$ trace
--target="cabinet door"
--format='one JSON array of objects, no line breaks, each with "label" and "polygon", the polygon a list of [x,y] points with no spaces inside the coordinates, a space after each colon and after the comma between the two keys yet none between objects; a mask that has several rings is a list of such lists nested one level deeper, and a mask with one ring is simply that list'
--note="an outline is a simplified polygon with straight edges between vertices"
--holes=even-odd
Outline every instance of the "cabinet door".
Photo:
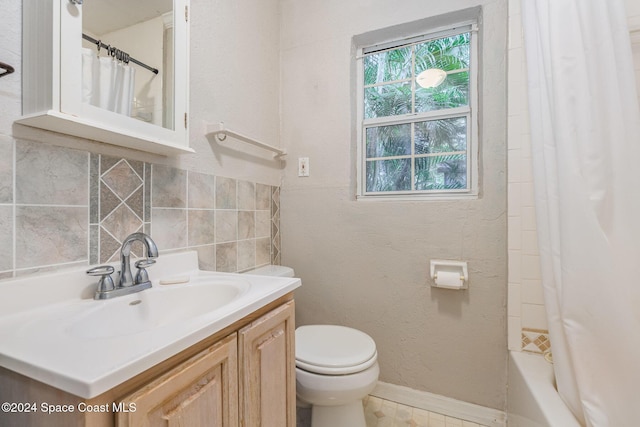
[{"label": "cabinet door", "polygon": [[130,412],[120,412],[116,414],[116,426],[121,427],[141,427],[145,426],[188,427],[202,426],[221,427],[238,427],[237,340],[235,333],[181,364],[151,383],[122,400],[121,407],[129,408]]},{"label": "cabinet door", "polygon": [[295,388],[294,303],[291,301],[274,310],[239,331],[239,360],[240,422],[242,427],[295,427]]}]

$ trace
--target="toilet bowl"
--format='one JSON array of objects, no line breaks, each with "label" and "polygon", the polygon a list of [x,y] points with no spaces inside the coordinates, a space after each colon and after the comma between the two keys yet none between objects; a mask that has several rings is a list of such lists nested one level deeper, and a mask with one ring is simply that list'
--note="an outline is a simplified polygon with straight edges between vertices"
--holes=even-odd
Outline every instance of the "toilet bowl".
[{"label": "toilet bowl", "polygon": [[[302,406],[311,406],[312,410],[311,427],[366,427],[362,400],[375,388],[379,374],[376,345],[370,336],[359,330],[339,325],[305,325],[297,328],[295,333],[296,383],[297,405]],[[282,266],[265,266],[245,273],[252,274],[293,277],[294,273],[291,268]]]},{"label": "toilet bowl", "polygon": [[374,390],[379,374],[375,342],[366,334],[358,330],[338,325],[309,325],[296,328],[296,395],[301,402],[310,404],[312,408],[312,427],[366,427],[362,399]]}]

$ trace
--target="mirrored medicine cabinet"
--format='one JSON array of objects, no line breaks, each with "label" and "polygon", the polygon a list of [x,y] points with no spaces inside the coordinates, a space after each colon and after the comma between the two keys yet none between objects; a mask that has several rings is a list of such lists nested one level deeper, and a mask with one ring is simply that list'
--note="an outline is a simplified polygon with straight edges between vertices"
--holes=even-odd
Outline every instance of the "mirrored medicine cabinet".
[{"label": "mirrored medicine cabinet", "polygon": [[158,154],[173,155],[193,152],[188,145],[188,0],[23,0],[23,115],[17,123]]}]

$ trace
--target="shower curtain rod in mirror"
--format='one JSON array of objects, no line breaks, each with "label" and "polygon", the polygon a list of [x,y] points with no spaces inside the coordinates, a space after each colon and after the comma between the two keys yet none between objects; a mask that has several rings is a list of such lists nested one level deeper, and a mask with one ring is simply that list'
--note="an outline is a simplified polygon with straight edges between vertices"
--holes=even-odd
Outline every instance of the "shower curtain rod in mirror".
[{"label": "shower curtain rod in mirror", "polygon": [[122,60],[126,63],[131,62],[140,66],[147,69],[155,74],[158,74],[158,69],[154,68],[131,57],[125,52],[112,46],[106,44],[99,40],[94,39],[94,38],[83,33],[82,38],[94,44],[98,47],[98,51],[101,48],[107,49],[107,53],[117,59]]}]

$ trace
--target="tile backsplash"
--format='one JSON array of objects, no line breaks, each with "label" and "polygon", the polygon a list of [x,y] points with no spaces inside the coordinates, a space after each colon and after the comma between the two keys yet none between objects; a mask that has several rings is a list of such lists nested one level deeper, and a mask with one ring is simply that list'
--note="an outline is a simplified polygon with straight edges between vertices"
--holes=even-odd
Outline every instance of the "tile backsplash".
[{"label": "tile backsplash", "polygon": [[[279,211],[279,187],[239,180],[138,161],[38,143],[0,137],[0,279],[72,265],[94,265],[118,260],[121,243],[130,233],[142,231],[152,236],[160,251],[197,250],[202,269],[230,272],[238,272],[271,263],[280,263]],[[140,247],[133,246],[133,254],[139,253]]]}]

